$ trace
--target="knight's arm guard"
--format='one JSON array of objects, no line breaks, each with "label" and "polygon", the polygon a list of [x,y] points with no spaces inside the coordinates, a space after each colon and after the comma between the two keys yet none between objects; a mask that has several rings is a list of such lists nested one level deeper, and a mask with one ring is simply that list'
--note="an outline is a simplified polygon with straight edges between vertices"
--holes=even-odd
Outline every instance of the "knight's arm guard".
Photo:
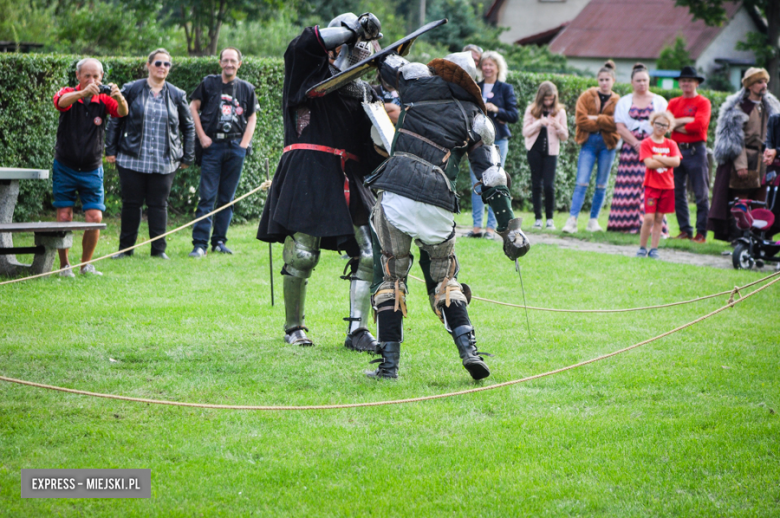
[{"label": "knight's arm guard", "polygon": [[470,138],[475,142],[470,146],[468,156],[473,170],[477,179],[481,184],[481,197],[494,211],[497,222],[497,232],[504,240],[504,252],[512,261],[526,254],[530,248],[530,243],[521,229],[522,218],[515,218],[511,205],[511,197],[509,189],[510,180],[508,175],[501,166],[501,161],[499,151],[493,143],[494,139],[494,129],[490,120],[480,114],[475,118],[474,125]]},{"label": "knight's arm guard", "polygon": [[395,52],[391,52],[388,56],[381,60],[379,67],[379,71],[382,78],[386,83],[397,90],[399,89],[399,83],[402,76],[402,69],[411,63],[402,57]]},{"label": "knight's arm guard", "polygon": [[342,27],[318,28],[319,35],[327,51],[332,50],[341,45],[354,43],[357,39],[357,36],[355,32],[343,26]]}]

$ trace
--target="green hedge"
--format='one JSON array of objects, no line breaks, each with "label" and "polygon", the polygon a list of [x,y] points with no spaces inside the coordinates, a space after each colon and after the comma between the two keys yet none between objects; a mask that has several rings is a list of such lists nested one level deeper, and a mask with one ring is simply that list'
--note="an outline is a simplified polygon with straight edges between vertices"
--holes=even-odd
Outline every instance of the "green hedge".
[{"label": "green hedge", "polygon": [[[52,97],[61,86],[75,85],[75,64],[78,58],[72,56],[10,53],[0,55],[0,166],[51,169],[59,113],[53,108]],[[247,159],[237,195],[243,194],[258,185],[265,178],[264,163],[266,157],[270,159],[272,175],[284,144],[281,111],[281,91],[283,80],[283,63],[281,59],[246,58],[239,75],[255,85],[261,109],[253,142],[254,154]],[[551,80],[558,86],[561,101],[566,107],[572,139],[562,145],[556,182],[557,209],[564,210],[568,208],[576,178],[576,168],[579,148],[573,140],[574,128],[574,108],[578,97],[583,90],[596,84],[596,80],[573,76],[511,72],[508,81],[515,89],[521,115],[528,103],[532,101],[539,83],[544,80]],[[530,205],[530,176],[521,134],[521,123],[510,126],[514,135],[510,142],[506,168],[513,177],[513,195],[517,206]],[[51,179],[47,181],[22,181],[19,201],[14,216],[15,221],[27,221],[52,208]],[[203,77],[220,71],[215,58],[183,58],[176,60],[168,78],[171,83],[191,93]],[[199,169],[194,167],[177,172],[170,200],[171,211],[191,217],[198,200]],[[123,83],[146,76],[143,58],[102,58],[106,73],[103,82]],[[121,207],[118,176],[113,166],[105,163],[105,181],[107,214],[117,214]],[[238,221],[258,217],[262,210],[264,195],[258,194],[238,203],[234,215]],[[459,178],[458,186],[466,206],[470,203],[467,169]],[[715,115],[727,93],[704,91],[705,95],[711,99]],[[622,95],[630,91],[629,84],[617,84],[615,90]],[[680,91],[659,91],[666,98],[682,95]],[[715,126],[714,118],[709,130],[711,142]],[[588,192],[586,204],[592,196]]]},{"label": "green hedge", "polygon": [[[78,58],[71,56],[23,54],[1,54],[0,59],[0,166],[51,169],[59,114],[53,106],[52,96],[64,85],[75,86],[75,64]],[[246,160],[237,196],[247,192],[265,180],[265,158],[269,157],[272,175],[283,146],[282,118],[280,109],[283,78],[282,60],[246,58],[238,75],[256,86],[257,96],[261,109],[253,142],[253,154]],[[53,208],[51,178],[47,181],[21,181],[19,201],[13,217],[17,221],[28,221]],[[215,58],[177,58],[169,76],[169,82],[191,94],[204,76],[221,72]],[[198,202],[199,167],[177,171],[170,199],[171,211],[191,217]],[[146,76],[143,58],[102,58],[105,71],[104,82],[122,84]],[[117,214],[121,208],[118,175],[114,166],[104,162],[107,214]],[[234,217],[237,221],[260,217],[265,194],[256,194],[237,204]]]}]

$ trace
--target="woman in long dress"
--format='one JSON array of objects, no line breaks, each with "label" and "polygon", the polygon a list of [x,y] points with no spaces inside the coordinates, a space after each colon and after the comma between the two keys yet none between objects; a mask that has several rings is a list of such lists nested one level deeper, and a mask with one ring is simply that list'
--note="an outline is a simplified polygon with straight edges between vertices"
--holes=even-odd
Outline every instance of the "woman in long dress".
[{"label": "woman in long dress", "polygon": [[[653,133],[649,121],[652,113],[665,111],[668,103],[664,98],[649,91],[649,74],[645,65],[638,63],[632,68],[631,81],[633,92],[621,98],[615,109],[615,121],[619,135],[624,140],[619,155],[619,159],[607,230],[630,233],[638,233],[641,228],[644,215],[644,191],[643,184],[645,172],[645,165],[639,161],[640,142]],[[664,236],[668,236],[668,228],[665,218],[662,231]]]}]

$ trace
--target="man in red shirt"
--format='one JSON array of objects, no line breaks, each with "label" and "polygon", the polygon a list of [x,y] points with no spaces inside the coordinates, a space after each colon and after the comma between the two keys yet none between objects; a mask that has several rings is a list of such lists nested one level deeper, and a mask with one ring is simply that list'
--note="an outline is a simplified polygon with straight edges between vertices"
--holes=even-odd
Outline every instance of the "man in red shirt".
[{"label": "man in red shirt", "polygon": [[[53,167],[53,204],[57,211],[57,222],[71,222],[77,193],[80,198],[87,222],[98,223],[102,221],[102,213],[105,209],[104,200],[102,160],[107,116],[122,117],[128,114],[127,103],[116,85],[112,84],[110,96],[99,92],[104,70],[99,60],[87,57],[78,62],[76,68],[76,77],[79,83],[75,88],[67,87],[60,89],[53,99],[55,107],[60,113]],[[91,260],[99,238],[99,230],[89,230],[84,232],[82,243],[82,263]],[[60,268],[69,268],[59,273],[62,277],[75,277],[69,266],[68,249],[59,249]],[[100,275],[91,263],[81,267],[80,273]]]},{"label": "man in red shirt", "polygon": [[[667,108],[675,117],[675,127],[670,138],[677,143],[682,154],[681,166],[674,168],[675,210],[680,231],[676,239],[691,239],[697,243],[704,243],[706,239],[706,230],[709,207],[709,175],[706,146],[708,128],[711,116],[711,104],[708,99],[697,93],[697,88],[704,80],[692,66],[684,66],[678,79],[683,96],[670,100]],[[696,201],[697,211],[695,236],[690,221],[686,188],[688,176],[690,178]]]}]

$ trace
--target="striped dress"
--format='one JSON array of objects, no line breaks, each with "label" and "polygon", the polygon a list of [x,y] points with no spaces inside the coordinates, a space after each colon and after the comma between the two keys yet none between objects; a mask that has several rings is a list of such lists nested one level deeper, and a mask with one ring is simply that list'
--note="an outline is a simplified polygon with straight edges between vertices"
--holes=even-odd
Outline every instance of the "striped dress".
[{"label": "striped dress", "polygon": [[[644,180],[646,167],[639,159],[638,153],[628,143],[623,142],[620,152],[614,190],[608,222],[607,231],[613,231],[631,233],[638,233],[642,225],[644,214]],[[654,110],[653,103],[643,109],[632,105],[629,111],[629,117],[638,120],[648,120]],[[648,136],[642,129],[632,130],[633,136],[641,142]],[[665,216],[662,230],[663,236],[668,236],[668,228]]]}]

